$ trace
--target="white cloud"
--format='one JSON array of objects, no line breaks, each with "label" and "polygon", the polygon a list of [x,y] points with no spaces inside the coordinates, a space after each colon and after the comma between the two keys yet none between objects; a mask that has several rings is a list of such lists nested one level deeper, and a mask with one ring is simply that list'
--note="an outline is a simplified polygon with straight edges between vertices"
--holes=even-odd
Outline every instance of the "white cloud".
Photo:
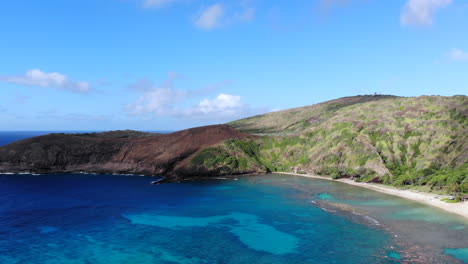
[{"label": "white cloud", "polygon": [[193,104],[197,99],[204,95],[211,94],[220,86],[224,86],[230,82],[224,82],[217,85],[202,89],[189,91],[176,89],[173,86],[173,81],[176,75],[170,75],[163,85],[158,87],[154,86],[150,87],[147,85],[151,82],[147,80],[136,82],[138,83],[128,86],[137,91],[143,91],[143,94],[134,102],[126,106],[126,111],[131,114],[149,117],[171,117],[180,118],[220,120],[226,121],[234,118],[241,117],[252,114],[256,114],[260,111],[264,111],[266,109],[253,109],[243,103],[240,96],[223,93],[221,93],[212,99],[205,98],[199,101],[199,103]]},{"label": "white cloud", "polygon": [[195,21],[195,25],[200,28],[202,29],[209,30],[221,26],[222,20],[225,13],[224,7],[220,4],[219,3],[210,6],[203,10],[196,19]]},{"label": "white cloud", "polygon": [[451,50],[449,54],[450,59],[454,60],[455,61],[468,61],[468,52],[466,52],[460,49],[455,48]]},{"label": "white cloud", "polygon": [[12,76],[0,76],[0,81],[5,82],[18,84],[30,86],[36,86],[48,88],[54,88],[74,92],[81,93],[85,93],[90,92],[91,88],[88,82],[80,81],[76,81],[69,79],[67,75],[62,74],[54,72],[52,73],[47,73],[42,71],[38,69],[33,69],[28,71],[24,75]]},{"label": "white cloud", "polygon": [[269,112],[269,109],[265,108],[253,108],[247,104],[243,103],[241,96],[221,93],[211,100],[206,98],[201,101],[196,105],[188,109],[184,109],[182,113],[182,117],[188,117],[193,119],[216,120],[220,122],[225,122],[256,115],[263,113]]},{"label": "white cloud", "polygon": [[178,1],[179,0],[144,0],[143,3],[143,7],[148,8],[161,8],[168,5]]},{"label": "white cloud", "polygon": [[199,104],[195,109],[195,111],[198,111],[204,114],[214,114],[220,113],[224,115],[229,115],[234,114],[244,107],[244,105],[241,101],[241,97],[239,96],[220,93],[216,98],[212,100],[206,99],[202,100]]},{"label": "white cloud", "polygon": [[179,76],[175,73],[169,73],[167,79],[161,86],[157,87],[155,85],[152,81],[146,78],[138,81],[135,83],[128,86],[131,90],[144,92],[134,103],[126,105],[127,112],[138,115],[145,114],[155,114],[161,116],[174,114],[174,105],[185,100],[189,95],[188,91],[177,90],[173,88],[173,82]]},{"label": "white cloud", "polygon": [[177,90],[170,88],[157,88],[146,92],[141,96],[133,103],[126,106],[128,112],[135,114],[154,114],[160,116],[173,115],[177,113],[178,111],[175,104],[183,102],[186,99],[188,95],[186,91]]},{"label": "white cloud", "polygon": [[432,25],[433,21],[433,17],[436,11],[441,8],[445,7],[452,3],[452,0],[409,0],[404,6],[400,17],[400,21],[402,25],[406,25],[410,26],[412,25],[419,26],[425,26]]}]

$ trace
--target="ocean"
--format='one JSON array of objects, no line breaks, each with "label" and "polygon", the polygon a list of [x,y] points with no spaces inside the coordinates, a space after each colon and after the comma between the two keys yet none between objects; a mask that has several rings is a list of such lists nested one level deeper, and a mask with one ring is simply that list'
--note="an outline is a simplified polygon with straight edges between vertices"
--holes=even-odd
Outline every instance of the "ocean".
[{"label": "ocean", "polygon": [[[25,263],[192,263],[263,263],[267,264],[322,263],[468,263],[468,223],[465,219],[425,205],[365,189],[336,182],[285,175],[246,176],[229,179],[222,178],[174,184],[149,185],[153,177],[112,175],[75,174],[32,175],[0,174],[0,264]],[[0,136],[4,144],[10,139],[17,139],[22,135],[8,135],[4,131]]]},{"label": "ocean", "polygon": [[52,131],[0,131],[0,146],[2,146],[12,142],[17,141],[28,138],[38,136],[45,135],[51,133],[55,133]]}]

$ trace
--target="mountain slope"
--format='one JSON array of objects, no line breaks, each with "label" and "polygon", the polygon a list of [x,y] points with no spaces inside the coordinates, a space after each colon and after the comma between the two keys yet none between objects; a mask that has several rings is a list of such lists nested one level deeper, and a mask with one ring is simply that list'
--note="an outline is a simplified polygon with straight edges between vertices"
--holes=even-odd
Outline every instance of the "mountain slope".
[{"label": "mountain slope", "polygon": [[[425,96],[408,98],[371,96],[344,98],[312,106],[277,112],[229,123],[241,131],[252,131],[276,135],[262,138],[258,143],[260,156],[270,164],[271,169],[281,171],[291,171],[295,168],[299,170],[336,177],[353,177],[363,181],[383,182],[399,186],[408,185],[419,185],[432,190],[460,190],[468,193],[468,184],[466,176],[468,172],[467,160],[468,156],[468,104],[466,96],[443,97],[439,96]],[[286,134],[290,136],[277,136]]]},{"label": "mountain slope", "polygon": [[397,98],[396,96],[388,95],[370,95],[366,96],[360,96],[346,97],[333,100],[313,105],[268,113],[239,120],[228,123],[228,125],[247,133],[263,135],[282,135],[295,134],[305,130],[308,128],[316,126],[324,122],[335,115],[336,112],[345,107],[362,103]]}]

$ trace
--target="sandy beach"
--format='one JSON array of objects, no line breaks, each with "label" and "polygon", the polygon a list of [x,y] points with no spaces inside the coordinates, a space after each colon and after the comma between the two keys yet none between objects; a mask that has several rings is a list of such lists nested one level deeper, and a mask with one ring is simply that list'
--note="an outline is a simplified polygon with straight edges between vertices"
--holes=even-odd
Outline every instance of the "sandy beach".
[{"label": "sandy beach", "polygon": [[[439,208],[448,212],[456,214],[462,216],[466,219],[468,219],[468,202],[454,203],[448,203],[439,200],[441,199],[448,196],[427,193],[411,190],[404,190],[389,186],[379,184],[367,183],[356,182],[352,180],[348,179],[341,179],[335,180],[331,178],[308,174],[298,174],[287,172],[278,172],[274,174],[282,174],[313,178],[334,181],[340,182],[369,189],[380,192],[396,196],[415,201]],[[434,198],[437,196],[439,198]]]}]

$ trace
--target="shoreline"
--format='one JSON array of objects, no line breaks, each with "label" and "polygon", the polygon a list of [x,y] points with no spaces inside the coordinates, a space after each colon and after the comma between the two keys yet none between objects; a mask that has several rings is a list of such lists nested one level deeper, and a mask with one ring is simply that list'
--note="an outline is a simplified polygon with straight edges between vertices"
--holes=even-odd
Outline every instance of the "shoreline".
[{"label": "shoreline", "polygon": [[400,189],[393,187],[380,184],[356,182],[352,180],[348,179],[338,179],[336,180],[331,178],[320,176],[308,174],[300,174],[288,172],[273,172],[273,174],[279,174],[296,176],[319,179],[332,181],[339,182],[372,190],[383,193],[403,198],[421,203],[435,207],[451,213],[456,214],[465,218],[468,219],[468,202],[452,203],[447,203],[440,200],[434,197],[436,196],[443,198],[447,196],[427,193],[411,190],[406,190]]}]

